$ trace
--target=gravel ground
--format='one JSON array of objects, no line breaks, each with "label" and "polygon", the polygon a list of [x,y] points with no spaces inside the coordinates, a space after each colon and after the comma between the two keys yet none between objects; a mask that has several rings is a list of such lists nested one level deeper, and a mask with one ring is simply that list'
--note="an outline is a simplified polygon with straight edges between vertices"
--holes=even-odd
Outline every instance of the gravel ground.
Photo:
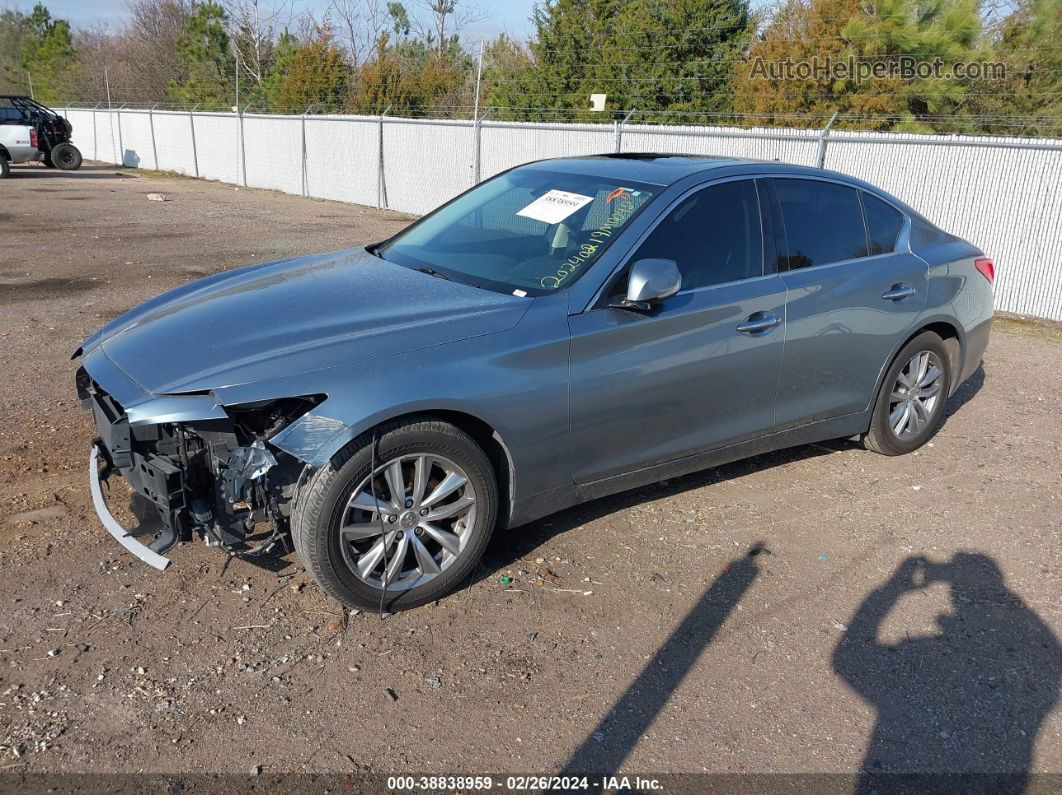
[{"label": "gravel ground", "polygon": [[564,769],[644,772],[1062,772],[1062,716],[1056,706],[1060,677],[1062,344],[1039,336],[996,332],[981,371],[949,402],[949,418],[936,440],[911,457],[885,458],[840,441],[772,454],[599,501],[497,537],[471,584],[435,605],[389,617],[345,614],[315,587],[291,555],[270,571],[195,544],[173,550],[174,565],[162,575],[131,559],[103,530],[90,507],[85,470],[92,427],[74,398],[72,350],[103,321],[163,290],[223,268],[381,239],[409,221],[396,213],[91,165],[72,175],[21,167],[0,192],[0,451],[0,766],[18,772],[360,772],[556,772]]}]

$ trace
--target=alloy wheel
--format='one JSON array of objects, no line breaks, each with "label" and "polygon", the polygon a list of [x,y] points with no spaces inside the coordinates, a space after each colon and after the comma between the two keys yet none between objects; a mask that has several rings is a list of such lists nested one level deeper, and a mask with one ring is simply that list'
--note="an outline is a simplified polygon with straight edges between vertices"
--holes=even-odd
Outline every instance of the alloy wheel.
[{"label": "alloy wheel", "polygon": [[919,435],[931,424],[943,398],[943,369],[937,355],[931,351],[920,351],[910,358],[898,374],[889,399],[889,428],[898,439],[908,440]]},{"label": "alloy wheel", "polygon": [[344,562],[357,578],[371,587],[393,591],[407,590],[427,583],[443,572],[460,557],[466,546],[476,519],[477,497],[470,479],[461,467],[448,458],[429,454],[413,454],[397,457],[379,466],[354,489],[345,507],[338,530]]}]

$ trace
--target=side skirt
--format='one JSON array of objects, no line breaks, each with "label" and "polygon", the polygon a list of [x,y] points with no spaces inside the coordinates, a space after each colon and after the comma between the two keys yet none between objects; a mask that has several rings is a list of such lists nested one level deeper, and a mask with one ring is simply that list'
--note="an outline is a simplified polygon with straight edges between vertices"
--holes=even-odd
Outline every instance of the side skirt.
[{"label": "side skirt", "polygon": [[575,505],[686,474],[723,465],[735,461],[778,450],[836,438],[848,438],[865,433],[869,427],[871,412],[866,411],[823,420],[732,445],[689,456],[609,478],[582,484],[565,485],[515,502],[507,526],[513,528]]}]

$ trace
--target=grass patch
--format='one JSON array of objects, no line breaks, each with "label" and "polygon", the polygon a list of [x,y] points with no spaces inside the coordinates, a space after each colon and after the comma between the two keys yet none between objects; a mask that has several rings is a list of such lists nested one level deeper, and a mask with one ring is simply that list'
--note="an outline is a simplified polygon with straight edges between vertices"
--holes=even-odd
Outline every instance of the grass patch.
[{"label": "grass patch", "polygon": [[1062,344],[1062,323],[1036,318],[1032,318],[1004,313],[995,313],[991,330],[1007,333],[1021,334]]}]

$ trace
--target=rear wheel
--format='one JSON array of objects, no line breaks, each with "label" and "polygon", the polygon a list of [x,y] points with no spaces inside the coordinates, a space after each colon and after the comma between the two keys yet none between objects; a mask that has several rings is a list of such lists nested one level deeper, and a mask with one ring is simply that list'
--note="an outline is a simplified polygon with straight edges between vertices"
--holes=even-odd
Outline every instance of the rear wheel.
[{"label": "rear wheel", "polygon": [[74,146],[66,141],[53,146],[49,154],[53,166],[61,170],[71,171],[76,170],[82,166],[82,156],[79,150]]},{"label": "rear wheel", "polygon": [[10,171],[10,167],[8,162],[6,158],[0,153],[0,179],[3,179],[9,177]]},{"label": "rear wheel", "polygon": [[303,564],[325,592],[352,608],[378,609],[382,601],[387,610],[408,609],[442,597],[470,573],[484,552],[495,523],[498,502],[496,480],[488,458],[470,437],[449,423],[425,419],[408,421],[379,428],[374,468],[371,436],[362,436],[312,477],[299,497],[292,516],[292,537]]},{"label": "rear wheel", "polygon": [[944,406],[949,394],[953,376],[947,351],[941,338],[932,332],[923,332],[910,341],[896,356],[883,381],[875,406],[870,428],[863,441],[866,448],[885,455],[900,455],[914,451],[927,442],[938,430],[944,418]]},{"label": "rear wheel", "polygon": [[56,168],[56,165],[52,161],[50,153],[46,153],[41,161],[47,168]]}]

